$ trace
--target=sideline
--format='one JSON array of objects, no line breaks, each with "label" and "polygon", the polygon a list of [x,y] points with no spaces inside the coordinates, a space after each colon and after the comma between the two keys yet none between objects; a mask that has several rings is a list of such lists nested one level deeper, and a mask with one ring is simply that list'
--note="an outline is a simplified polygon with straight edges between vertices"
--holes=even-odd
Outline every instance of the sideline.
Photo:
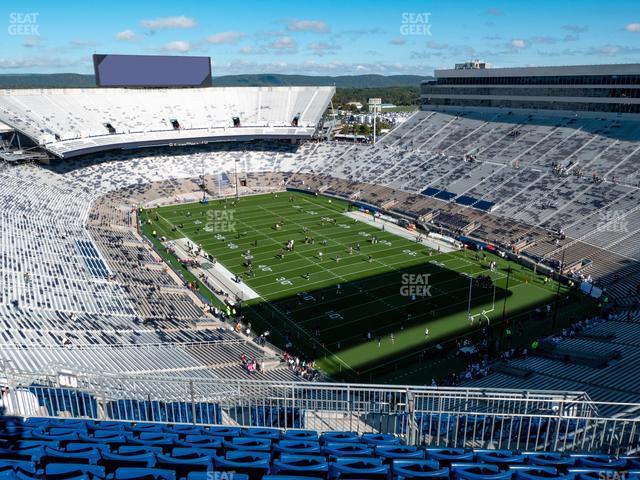
[{"label": "sideline", "polygon": [[[374,222],[372,215],[357,211],[345,212],[344,215],[362,222],[368,225],[381,230],[384,225],[385,231],[415,242],[419,233],[412,232],[392,222],[390,222],[382,218],[377,218]],[[451,253],[459,250],[450,244],[431,237],[423,233],[422,236],[422,241],[416,244],[423,245],[435,250],[439,250],[444,253]]]}]

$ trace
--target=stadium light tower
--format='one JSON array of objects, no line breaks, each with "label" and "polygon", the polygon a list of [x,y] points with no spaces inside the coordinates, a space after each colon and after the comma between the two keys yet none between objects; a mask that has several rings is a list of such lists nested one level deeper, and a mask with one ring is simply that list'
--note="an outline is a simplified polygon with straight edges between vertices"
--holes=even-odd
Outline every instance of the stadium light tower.
[{"label": "stadium light tower", "polygon": [[376,123],[377,115],[381,110],[381,98],[369,98],[368,102],[369,108],[369,113],[373,112],[373,143],[376,144]]}]

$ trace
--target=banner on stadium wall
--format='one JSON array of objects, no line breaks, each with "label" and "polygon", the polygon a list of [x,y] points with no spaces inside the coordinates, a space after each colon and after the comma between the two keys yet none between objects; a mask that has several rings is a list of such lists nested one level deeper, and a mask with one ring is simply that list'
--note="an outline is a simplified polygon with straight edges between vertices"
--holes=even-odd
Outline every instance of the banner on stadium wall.
[{"label": "banner on stadium wall", "polygon": [[359,202],[353,202],[352,205],[357,208],[361,210],[365,210],[374,213],[378,213],[379,211],[378,209],[370,205]]},{"label": "banner on stadium wall", "polygon": [[585,281],[583,281],[580,286],[580,290],[585,294],[590,296],[593,298],[597,299],[601,297],[602,293],[603,293],[601,288],[595,286],[589,282]]},{"label": "banner on stadium wall", "polygon": [[484,242],[483,242],[464,236],[459,236],[455,239],[462,243],[467,245],[477,250],[483,250],[488,245]]}]

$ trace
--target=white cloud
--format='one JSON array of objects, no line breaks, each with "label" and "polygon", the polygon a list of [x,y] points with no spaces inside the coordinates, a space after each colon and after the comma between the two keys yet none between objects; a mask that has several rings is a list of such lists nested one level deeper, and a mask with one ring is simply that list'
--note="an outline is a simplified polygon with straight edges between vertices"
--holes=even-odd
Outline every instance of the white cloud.
[{"label": "white cloud", "polygon": [[493,7],[486,10],[485,9],[485,14],[492,16],[501,16],[503,15],[503,11],[497,8]]},{"label": "white cloud", "polygon": [[314,55],[321,56],[332,54],[341,49],[339,45],[324,43],[326,42],[312,42],[306,47],[312,51]]},{"label": "white cloud", "polygon": [[526,47],[527,45],[526,41],[522,39],[513,39],[511,42],[511,47],[512,47],[516,49],[522,49]]},{"label": "white cloud", "polygon": [[568,24],[562,26],[563,29],[574,33],[583,33],[588,31],[588,27],[587,27],[583,25]]},{"label": "white cloud", "polygon": [[397,45],[397,46],[406,44],[406,40],[402,37],[398,37],[391,39],[389,42],[389,44],[393,45]]},{"label": "white cloud", "polygon": [[231,60],[231,61],[217,66],[216,72],[227,74],[274,73],[312,75],[342,75],[372,73],[387,75],[396,74],[413,74],[432,75],[434,67],[426,64],[419,64],[413,61],[407,64],[391,63],[356,63],[352,64],[339,61],[321,62],[313,60],[309,60],[299,63],[282,62],[258,63],[242,60]]},{"label": "white cloud", "polygon": [[620,54],[621,48],[618,46],[610,45],[606,45],[595,50],[595,52],[600,53],[607,56],[616,56],[619,52]]},{"label": "white cloud", "polygon": [[295,50],[297,47],[297,42],[291,37],[286,36],[280,38],[269,44],[270,48],[278,50]]},{"label": "white cloud", "polygon": [[100,45],[100,43],[96,41],[92,40],[87,40],[77,39],[75,40],[70,40],[69,42],[69,46],[73,48],[83,48],[96,47],[96,46]]},{"label": "white cloud", "polygon": [[32,48],[37,47],[40,45],[40,41],[39,37],[33,36],[28,36],[24,38],[24,40],[22,46],[26,48]]},{"label": "white cloud", "polygon": [[626,30],[629,32],[636,33],[640,32],[640,23],[630,23],[625,26],[625,30]]},{"label": "white cloud", "polygon": [[439,50],[445,50],[449,48],[449,45],[445,43],[438,43],[434,41],[428,41],[426,45],[428,49]]},{"label": "white cloud", "polygon": [[206,41],[211,44],[217,45],[228,44],[235,44],[239,42],[243,38],[247,35],[243,32],[233,31],[228,31],[226,32],[220,32],[211,36],[207,37]]},{"label": "white cloud", "polygon": [[115,36],[116,40],[133,42],[139,40],[139,36],[133,31],[129,29],[118,32]]},{"label": "white cloud", "polygon": [[192,18],[184,16],[171,16],[169,17],[165,17],[149,20],[142,20],[140,23],[142,27],[153,31],[167,29],[187,29],[194,28],[198,23]]},{"label": "white cloud", "polygon": [[322,33],[327,33],[331,31],[329,27],[324,21],[316,20],[297,20],[287,23],[287,30],[294,32],[299,32],[308,31]]},{"label": "white cloud", "polygon": [[165,44],[162,50],[169,52],[178,52],[183,53],[188,52],[191,48],[190,42],[184,41],[173,41]]},{"label": "white cloud", "polygon": [[71,59],[49,56],[40,56],[36,57],[6,58],[0,58],[0,70],[34,69],[49,69],[66,68],[78,66],[81,62],[76,59]]},{"label": "white cloud", "polygon": [[251,55],[266,54],[267,50],[263,47],[259,47],[245,46],[241,48],[240,47],[239,53],[246,55]]}]

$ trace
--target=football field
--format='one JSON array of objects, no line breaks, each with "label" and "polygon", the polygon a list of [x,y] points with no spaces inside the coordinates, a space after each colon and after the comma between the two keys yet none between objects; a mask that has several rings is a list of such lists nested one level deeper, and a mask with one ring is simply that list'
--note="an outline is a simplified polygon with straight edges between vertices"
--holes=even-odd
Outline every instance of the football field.
[{"label": "football field", "polygon": [[[244,302],[241,311],[256,333],[270,331],[269,341],[282,348],[291,343],[291,349],[317,361],[320,368],[330,375],[356,378],[385,363],[392,364],[407,355],[489,325],[496,326],[504,316],[509,318],[553,301],[557,286],[525,268],[488,253],[466,250],[444,253],[390,232],[357,220],[345,214],[350,207],[347,202],[301,193],[283,192],[239,198],[168,206],[146,210],[141,216],[146,234],[173,240],[185,237],[211,255],[232,273],[243,276],[243,281],[257,293],[258,298]],[[493,281],[480,286],[476,280],[481,274]],[[497,262],[497,269],[490,271],[491,261]],[[293,249],[286,247],[293,240]]]}]

